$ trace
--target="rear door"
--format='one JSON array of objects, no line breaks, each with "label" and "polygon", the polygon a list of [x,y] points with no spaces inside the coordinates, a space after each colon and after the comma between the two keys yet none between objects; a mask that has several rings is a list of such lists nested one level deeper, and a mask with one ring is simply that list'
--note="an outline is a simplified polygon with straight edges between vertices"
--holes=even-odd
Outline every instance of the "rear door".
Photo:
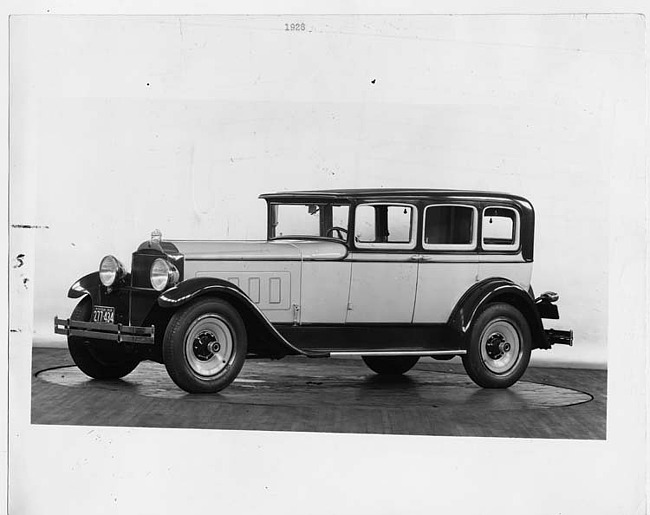
[{"label": "rear door", "polygon": [[350,287],[347,311],[346,323],[408,323],[412,322],[418,269],[418,256],[415,251],[418,221],[417,209],[414,205],[401,203],[379,202],[358,205],[355,210],[355,221],[354,234],[355,250],[349,254],[348,259],[352,261]]},{"label": "rear door", "polygon": [[446,323],[455,305],[466,291],[477,281],[479,269],[477,244],[478,234],[478,209],[470,204],[432,204],[424,206],[422,235],[422,249],[418,275],[418,283],[413,323]]}]

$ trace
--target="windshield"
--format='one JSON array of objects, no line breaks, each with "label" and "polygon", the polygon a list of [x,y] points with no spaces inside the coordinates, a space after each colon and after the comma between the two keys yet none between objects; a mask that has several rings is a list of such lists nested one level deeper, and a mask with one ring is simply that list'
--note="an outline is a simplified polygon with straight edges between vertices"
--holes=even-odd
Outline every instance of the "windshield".
[{"label": "windshield", "polygon": [[288,238],[323,237],[347,240],[349,206],[340,204],[283,204],[271,203],[269,229],[269,239],[280,238]]}]

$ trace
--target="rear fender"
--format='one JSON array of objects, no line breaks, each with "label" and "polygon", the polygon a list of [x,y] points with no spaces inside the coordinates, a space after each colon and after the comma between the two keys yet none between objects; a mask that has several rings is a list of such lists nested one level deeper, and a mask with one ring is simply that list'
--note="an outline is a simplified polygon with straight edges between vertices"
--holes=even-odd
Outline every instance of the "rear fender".
[{"label": "rear fender", "polygon": [[282,336],[264,314],[238,286],[222,279],[207,277],[196,277],[184,281],[166,291],[158,297],[158,303],[161,308],[173,310],[205,297],[216,297],[227,301],[238,311],[245,323],[249,339],[249,351],[262,357],[278,358],[288,355],[302,354],[315,357],[326,356],[327,354],[320,353],[306,352],[294,346]]},{"label": "rear fender", "polygon": [[531,332],[533,348],[549,348],[541,319],[535,305],[534,300],[529,293],[516,283],[504,278],[492,278],[473,285],[458,302],[449,318],[448,323],[466,344],[474,321],[485,307],[489,304],[497,302],[503,302],[511,305],[520,311],[527,321]]}]

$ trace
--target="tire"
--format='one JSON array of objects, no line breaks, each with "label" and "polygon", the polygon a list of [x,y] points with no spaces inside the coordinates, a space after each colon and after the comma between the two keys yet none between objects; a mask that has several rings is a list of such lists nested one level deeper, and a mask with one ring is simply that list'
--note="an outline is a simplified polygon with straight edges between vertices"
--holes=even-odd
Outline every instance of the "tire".
[{"label": "tire", "polygon": [[362,356],[363,361],[371,370],[380,375],[402,375],[411,369],[419,360],[419,356]]},{"label": "tire", "polygon": [[247,335],[245,326],[239,313],[227,302],[220,299],[211,298],[200,300],[174,313],[167,327],[163,342],[163,361],[170,376],[177,386],[189,393],[216,393],[229,385],[238,375],[245,361],[247,350]]},{"label": "tire", "polygon": [[517,382],[526,370],[530,359],[531,349],[531,334],[529,326],[521,312],[509,304],[501,303],[495,303],[486,307],[473,323],[470,333],[467,354],[462,357],[464,367],[468,375],[478,386],[485,388],[507,388]]},{"label": "tire", "polygon": [[[68,349],[76,366],[87,375],[93,378],[101,380],[118,379],[127,375],[135,369],[140,361],[139,357],[129,354],[119,343],[74,336],[68,336]],[[89,321],[92,309],[92,300],[88,297],[84,297],[75,308],[71,315],[71,320]]]}]

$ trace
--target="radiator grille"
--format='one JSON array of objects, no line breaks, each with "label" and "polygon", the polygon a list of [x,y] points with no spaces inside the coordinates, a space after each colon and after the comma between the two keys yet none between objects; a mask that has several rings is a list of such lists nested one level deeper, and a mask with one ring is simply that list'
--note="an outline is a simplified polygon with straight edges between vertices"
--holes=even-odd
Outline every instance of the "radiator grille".
[{"label": "radiator grille", "polygon": [[162,256],[159,254],[144,254],[139,253],[133,254],[132,261],[132,266],[131,285],[135,287],[147,288],[151,288],[150,277],[150,269],[153,261]]},{"label": "radiator grille", "polygon": [[131,286],[141,288],[153,289],[150,282],[150,270],[153,263],[157,258],[162,258],[167,260],[175,266],[179,272],[180,276],[180,280],[183,280],[184,274],[184,264],[183,255],[171,253],[166,254],[154,249],[138,250],[132,255],[131,276]]}]

